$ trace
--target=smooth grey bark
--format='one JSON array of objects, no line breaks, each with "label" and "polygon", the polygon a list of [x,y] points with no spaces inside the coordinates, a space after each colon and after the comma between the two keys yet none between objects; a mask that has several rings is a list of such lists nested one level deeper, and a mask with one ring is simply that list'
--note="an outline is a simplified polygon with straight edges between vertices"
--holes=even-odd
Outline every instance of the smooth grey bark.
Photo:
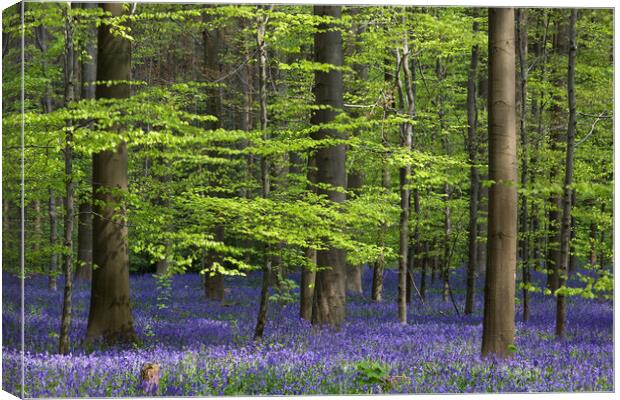
[{"label": "smooth grey bark", "polygon": [[[313,301],[312,323],[316,325],[327,325],[338,328],[344,320],[346,299],[345,281],[346,277],[345,251],[330,245],[329,249],[317,251],[317,267],[330,267],[317,271]],[[343,144],[318,148],[316,153],[317,183],[330,185],[335,190],[319,188],[318,193],[326,195],[332,202],[339,203],[345,202],[345,193],[335,189],[346,188],[346,171],[345,166],[346,150]],[[330,106],[314,111],[311,122],[316,125],[332,122],[343,108],[343,85],[342,70],[332,69],[328,71],[316,71],[313,91],[317,105]],[[324,22],[319,25],[314,37],[314,61],[339,67],[343,65],[342,32],[329,22]],[[338,20],[341,16],[341,6],[318,6],[314,7],[314,15],[331,18]],[[314,139],[336,138],[344,139],[347,135],[333,129],[322,128],[312,135]]]},{"label": "smooth grey bark", "polygon": [[[88,342],[103,337],[108,343],[135,341],[130,301],[128,245],[126,214],[125,208],[121,206],[122,197],[112,191],[128,192],[127,157],[127,144],[123,141],[113,150],[107,150],[93,155],[93,213],[93,269],[91,299],[86,338]],[[112,33],[109,26],[102,24],[98,30],[97,81],[125,81],[107,86],[98,84],[96,91],[96,98],[114,98],[121,99],[130,97],[130,85],[124,82],[131,80],[131,47],[129,41]],[[119,3],[102,3],[101,7],[113,16],[123,15],[123,5]]]},{"label": "smooth grey bark", "polygon": [[[559,277],[559,288],[565,287],[568,271],[568,266],[570,258],[571,219],[572,199],[573,192],[571,186],[573,178],[576,124],[575,72],[576,54],[577,50],[576,33],[577,9],[572,9],[571,12],[569,28],[569,49],[567,83],[569,115],[569,119],[566,140],[565,175],[564,179],[562,205],[561,234],[560,256]],[[566,314],[566,301],[564,293],[558,292],[556,306],[556,324],[555,331],[556,337],[560,338],[564,337]]]},{"label": "smooth grey bark", "polygon": [[490,8],[488,37],[489,53],[489,119],[488,123],[489,135],[489,177],[494,182],[489,191],[488,242],[488,261],[485,286],[485,300],[483,324],[482,356],[493,355],[502,358],[509,357],[514,343],[515,325],[515,281],[517,238],[517,146],[515,100],[515,51],[514,8]]}]

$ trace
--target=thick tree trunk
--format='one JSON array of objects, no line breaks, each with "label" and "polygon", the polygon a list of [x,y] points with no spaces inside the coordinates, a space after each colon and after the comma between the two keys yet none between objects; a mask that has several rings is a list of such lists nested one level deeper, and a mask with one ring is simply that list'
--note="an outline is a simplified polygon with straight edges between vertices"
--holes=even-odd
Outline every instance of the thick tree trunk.
[{"label": "thick tree trunk", "polygon": [[[570,253],[571,219],[572,197],[572,190],[570,186],[573,180],[574,157],[576,126],[575,72],[575,63],[577,47],[576,42],[576,32],[577,10],[572,8],[569,27],[569,36],[570,40],[567,83],[568,95],[569,117],[566,142],[566,153],[564,187],[562,208],[560,257],[559,276],[559,287],[563,287],[566,283]],[[566,314],[565,295],[559,292],[557,296],[556,321],[556,326],[555,333],[558,338],[564,337]]]},{"label": "thick tree trunk", "polygon": [[[69,124],[65,133],[64,159],[65,167],[65,208],[64,231],[64,244],[65,250],[63,267],[64,279],[63,302],[59,340],[59,353],[65,355],[69,350],[69,332],[71,324],[72,312],[73,257],[74,200],[73,163],[73,132]],[[73,22],[67,11],[71,9],[71,4],[68,4],[64,10],[65,27],[64,32],[65,49],[64,56],[64,76],[65,94],[64,98],[65,106],[75,100],[75,72],[74,65],[75,61],[73,41]]]},{"label": "thick tree trunk", "polygon": [[[521,139],[522,152],[521,169],[521,188],[526,189],[528,184],[529,173],[528,169],[529,165],[529,146],[528,133],[526,128],[527,106],[527,82],[528,76],[527,53],[527,9],[516,9],[517,25],[517,49],[519,64],[520,109],[519,118],[519,128]],[[529,233],[528,194],[521,194],[521,210],[520,231],[522,237],[520,241],[520,247],[522,270],[522,292],[523,312],[522,317],[523,321],[527,321],[529,314],[529,292],[528,287],[530,279],[529,254]]]},{"label": "thick tree trunk", "polygon": [[[204,74],[208,82],[214,82],[221,76],[220,48],[222,40],[222,33],[217,29],[206,29],[203,31],[204,59]],[[207,299],[212,300],[222,301],[224,297],[224,277],[212,267],[214,263],[222,264],[221,255],[214,251],[209,251],[206,257],[206,266],[206,272],[204,276],[204,292]],[[206,129],[217,129],[222,127],[222,121],[223,115],[221,98],[222,94],[220,88],[207,88],[206,110],[206,114],[218,117],[217,121],[211,121],[206,124]],[[223,225],[219,225],[214,228],[213,233],[216,241],[220,242],[224,242],[225,238],[225,229]],[[205,13],[203,16],[203,22],[209,23],[212,16]],[[207,166],[211,172],[215,173],[215,168],[212,164]],[[206,7],[213,7],[212,4]]]},{"label": "thick tree trunk", "polygon": [[494,182],[489,191],[488,242],[488,261],[485,286],[485,301],[483,325],[482,356],[493,354],[502,358],[511,356],[511,347],[514,343],[515,323],[515,284],[517,233],[517,148],[515,102],[515,55],[514,8],[489,8],[489,15],[489,135],[489,177]]},{"label": "thick tree trunk", "polygon": [[[93,272],[90,309],[86,336],[88,341],[103,337],[108,343],[131,341],[135,340],[130,302],[128,246],[126,215],[124,207],[116,210],[122,199],[112,193],[112,189],[127,192],[128,183],[127,166],[127,145],[124,141],[113,150],[108,150],[93,155],[93,195],[94,199],[93,238],[93,263],[96,267]],[[97,81],[127,81],[131,79],[130,70],[130,41],[110,32],[110,26],[101,24],[98,33]],[[102,85],[97,86],[96,93],[97,98],[127,98],[130,94],[130,86],[126,83],[119,83],[108,86]],[[102,8],[115,16],[123,15],[123,5],[119,3],[102,3]]]},{"label": "thick tree trunk", "polygon": [[[312,322],[319,325],[326,324],[337,328],[344,321],[346,298],[345,282],[346,276],[345,251],[330,245],[329,249],[317,251],[317,266],[329,268],[317,271],[313,304]],[[330,109],[320,109],[315,111],[312,118],[312,124],[320,124],[333,121],[343,106],[343,84],[342,71],[334,69],[326,72],[316,70],[314,90],[316,105],[330,105]],[[317,167],[317,183],[330,185],[336,189],[346,187],[345,146],[341,144],[318,149],[316,153]],[[321,23],[314,37],[315,51],[315,62],[333,65],[339,67],[343,65],[342,39],[340,30],[333,29],[333,23]],[[341,15],[341,6],[314,6],[314,15],[339,19]],[[321,129],[313,135],[313,139],[338,138],[345,138],[345,134],[335,130]],[[319,193],[326,194],[331,201],[341,203],[345,201],[345,194],[339,190],[319,189]]]},{"label": "thick tree trunk", "polygon": [[[78,261],[76,271],[76,279],[80,281],[90,281],[92,277],[92,193],[89,192],[85,198],[80,201],[78,213]],[[95,98],[95,86],[91,83],[96,80],[96,47],[93,40],[88,40],[96,36],[96,27],[87,32],[93,37],[87,39],[85,50],[93,60],[83,60],[81,67],[81,99],[86,100]],[[86,172],[86,178],[89,183],[92,181],[92,166],[88,165]],[[83,9],[93,9],[97,7],[97,3],[81,3]]]},{"label": "thick tree trunk", "polygon": [[[468,75],[467,98],[468,128],[468,149],[470,166],[470,188],[469,211],[468,254],[466,293],[466,300],[464,313],[467,315],[471,314],[473,310],[476,282],[476,275],[478,256],[478,203],[480,180],[478,169],[476,165],[477,161],[478,147],[477,132],[478,118],[476,100],[476,83],[478,67],[479,49],[478,45],[474,45],[471,51],[470,65]],[[473,22],[473,29],[475,34],[478,30],[478,22]],[[477,10],[474,16],[477,17]]]}]

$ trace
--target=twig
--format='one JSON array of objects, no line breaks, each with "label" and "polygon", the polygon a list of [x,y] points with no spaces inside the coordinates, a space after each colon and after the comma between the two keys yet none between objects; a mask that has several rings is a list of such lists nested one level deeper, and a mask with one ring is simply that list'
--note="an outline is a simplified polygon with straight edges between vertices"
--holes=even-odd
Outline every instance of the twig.
[{"label": "twig", "polygon": [[591,136],[593,133],[596,125],[602,118],[606,117],[606,114],[603,112],[595,119],[588,134],[577,143],[575,145],[576,148],[578,146],[587,140],[589,136]]}]

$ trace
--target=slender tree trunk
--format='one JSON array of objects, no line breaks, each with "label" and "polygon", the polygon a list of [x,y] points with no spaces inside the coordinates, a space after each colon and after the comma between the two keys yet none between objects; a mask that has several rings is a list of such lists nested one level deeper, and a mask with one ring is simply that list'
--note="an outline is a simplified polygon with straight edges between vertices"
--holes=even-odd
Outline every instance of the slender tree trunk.
[{"label": "slender tree trunk", "polygon": [[[576,224],[576,220],[574,216],[571,216],[571,220],[570,224],[571,228],[570,237],[570,254],[568,268],[568,274],[571,275],[574,273],[577,267],[577,256],[575,246],[575,242],[577,229]],[[571,199],[571,208],[574,208],[576,204],[576,189],[573,189]]]},{"label": "slender tree trunk", "polygon": [[590,224],[590,234],[589,239],[590,243],[589,262],[590,266],[595,266],[597,263],[597,236],[598,230],[597,223],[593,221]]},{"label": "slender tree trunk", "polygon": [[[400,212],[399,233],[399,272],[398,301],[399,321],[403,324],[407,324],[407,310],[406,295],[408,266],[409,232],[410,196],[409,181],[411,173],[411,164],[406,164],[399,169]],[[407,34],[405,33],[402,40],[402,61],[400,58],[400,52],[397,50],[397,63],[402,66],[404,80],[404,84],[401,79],[397,68],[398,75],[397,80],[399,90],[399,95],[402,110],[409,116],[413,116],[414,106],[414,99],[411,84],[411,76],[409,68],[409,52]],[[412,124],[406,122],[401,125],[400,145],[406,153],[412,150],[413,131]],[[406,94],[406,103],[403,94],[403,90]],[[405,20],[403,16],[402,24],[405,25]]]},{"label": "slender tree trunk", "polygon": [[35,254],[39,252],[40,248],[42,232],[41,215],[41,203],[39,199],[35,199],[33,203],[34,203],[34,217],[33,238],[32,249]]},{"label": "slender tree trunk", "polygon": [[[267,98],[267,56],[265,40],[266,26],[268,18],[264,15],[258,25],[256,38],[257,42],[259,72],[258,76],[260,113],[259,111],[260,128],[263,133],[263,138],[266,142],[270,139],[268,131]],[[254,340],[260,340],[263,335],[268,307],[268,301],[272,264],[272,258],[270,254],[270,244],[265,244],[264,249],[261,293],[259,310],[254,335]],[[270,191],[270,162],[266,155],[261,157],[261,172],[262,198],[268,198]]]},{"label": "slender tree trunk", "polygon": [[444,187],[445,200],[446,204],[444,207],[444,231],[443,250],[444,248],[443,257],[443,263],[441,273],[443,285],[442,294],[442,298],[443,302],[447,302],[449,299],[449,292],[450,288],[449,284],[450,268],[450,254],[451,250],[450,239],[452,234],[451,213],[451,208],[447,205],[451,199],[451,191],[450,186],[446,183]]},{"label": "slender tree trunk", "polygon": [[[373,268],[373,275],[371,295],[372,301],[378,302],[382,301],[383,287],[383,277],[385,265],[385,258],[382,250],[381,253],[375,262]],[[390,175],[387,163],[384,162],[382,169],[382,186],[385,191],[389,192],[391,184],[390,183]],[[385,245],[385,237],[387,234],[387,223],[383,222],[381,225],[379,233],[379,239],[378,246],[383,249]]]},{"label": "slender tree trunk", "polygon": [[[92,230],[92,193],[89,191],[85,197],[79,202],[78,219],[78,261],[76,275],[76,279],[80,281],[90,281],[92,278],[92,241],[93,237]],[[96,47],[93,39],[96,35],[96,28],[89,29],[88,35],[92,35],[86,39],[85,50],[92,59],[90,60],[82,60],[81,71],[81,99],[86,100],[95,99],[95,87],[92,83],[96,80]],[[92,179],[92,166],[88,165],[86,171],[86,178],[90,185]],[[87,9],[96,9],[97,3],[82,3],[82,8]]]},{"label": "slender tree trunk", "polygon": [[[57,218],[56,195],[53,189],[49,188],[49,208],[50,230],[50,246],[55,247],[57,244],[58,239],[57,224]],[[57,290],[57,281],[56,276],[58,268],[58,255],[57,251],[53,249],[50,257],[50,261],[48,273],[48,288],[52,290]]]},{"label": "slender tree trunk", "polygon": [[[412,291],[415,284],[414,279],[414,272],[416,264],[420,260],[419,255],[421,251],[419,218],[421,213],[420,206],[419,190],[416,186],[413,190],[413,202],[414,212],[416,219],[416,223],[413,235],[413,243],[409,243],[409,261],[407,277],[407,289],[406,298],[407,304],[411,302]],[[411,58],[410,87],[406,89],[410,91],[409,96],[412,100],[411,115],[412,120],[416,118],[416,110],[415,106],[416,92],[416,87],[415,83],[416,77],[416,62],[415,58]],[[412,150],[416,145],[415,131],[412,125]]]},{"label": "slender tree trunk", "polygon": [[[443,189],[445,195],[444,216],[443,262],[441,274],[443,284],[442,297],[443,302],[448,302],[450,289],[449,283],[450,271],[450,257],[451,249],[450,240],[452,231],[451,220],[451,214],[450,203],[452,190],[449,184],[445,183]],[[437,102],[439,122],[439,128],[438,137],[441,137],[445,153],[448,157],[451,153],[450,145],[448,137],[444,133],[444,118],[445,112],[443,104],[444,102],[443,94],[439,88],[439,94],[437,97]],[[436,72],[439,85],[444,81],[446,74],[446,70],[442,63],[441,59],[437,59],[436,66]]]},{"label": "slender tree trunk", "polygon": [[[300,317],[310,322],[312,318],[312,305],[316,275],[316,271],[311,271],[306,268],[302,268],[301,274],[300,291]],[[316,265],[316,250],[312,249],[306,249],[306,257],[311,265]]]},{"label": "slender tree trunk", "polygon": [[[599,265],[599,269],[602,270],[605,268],[606,262],[605,242],[606,240],[605,230],[601,228],[600,237],[600,249],[599,254],[600,254],[599,258],[600,262]],[[605,203],[601,203],[601,209],[600,213],[604,215],[605,211]]]},{"label": "slender tree trunk", "polygon": [[[517,25],[517,51],[519,63],[520,103],[519,121],[522,151],[521,170],[521,188],[526,189],[528,185],[529,171],[529,146],[528,133],[526,128],[527,106],[527,82],[528,76],[527,53],[527,32],[528,27],[527,20],[527,9],[516,9]],[[529,312],[529,292],[528,287],[530,279],[529,256],[529,231],[528,194],[521,194],[521,211],[520,232],[522,236],[520,243],[522,270],[522,291],[523,313],[522,318],[524,322],[528,320]]]},{"label": "slender tree trunk", "polygon": [[[467,96],[468,126],[468,147],[470,167],[470,192],[469,211],[468,256],[465,313],[467,315],[472,314],[474,302],[476,282],[476,275],[478,256],[478,203],[480,180],[477,164],[478,145],[477,134],[478,118],[476,101],[477,97],[476,90],[476,82],[478,69],[479,45],[472,46],[468,77]],[[478,32],[478,22],[473,22],[473,29],[474,33]],[[477,17],[477,10],[473,17]]]},{"label": "slender tree trunk", "polygon": [[[347,292],[359,294],[363,294],[362,279],[362,265],[351,265],[347,264],[346,271],[347,271],[346,282]],[[357,171],[354,171],[348,174],[347,182],[348,190],[353,192],[357,192],[362,187],[363,177],[361,173]]]},{"label": "slender tree trunk", "polygon": [[[302,266],[300,284],[300,317],[308,321],[312,321],[312,308],[316,278],[316,271]],[[316,158],[314,154],[309,154],[308,157],[307,178],[311,186],[311,190],[315,190],[316,176]],[[306,251],[306,258],[309,265],[316,267],[317,263],[317,253],[315,249],[309,248]]]},{"label": "slender tree trunk", "polygon": [[424,240],[423,246],[424,252],[423,257],[421,260],[421,267],[420,290],[420,294],[421,298],[425,301],[426,299],[427,273],[429,261],[430,260],[428,254],[429,250],[429,242]]},{"label": "slender tree trunk", "polygon": [[[548,227],[549,233],[547,247],[547,286],[553,293],[560,287],[561,241],[561,226],[562,198],[561,194],[553,193],[549,199],[549,218]],[[559,104],[561,100],[558,95],[554,97],[555,104],[552,106],[553,122],[550,127],[551,135],[551,152],[558,152],[558,144],[562,139],[562,131],[564,130],[563,117],[564,112]],[[568,48],[568,33],[564,21],[558,19],[556,27],[556,34],[553,46],[555,54],[562,55],[567,54]],[[558,168],[556,163],[552,163],[550,171],[550,180],[553,184],[558,178]],[[556,88],[565,86],[565,80],[562,76],[555,81]]]},{"label": "slender tree trunk", "polygon": [[[487,223],[483,222],[479,222],[477,228],[478,239],[477,246],[477,273],[480,274],[485,273],[487,268],[487,247],[486,238],[488,237],[487,232]],[[488,217],[488,189],[482,185],[482,180],[488,180],[488,176],[486,174],[480,177],[481,182],[478,191],[478,218],[484,217]]]},{"label": "slender tree trunk", "polygon": [[[49,206],[48,210],[50,230],[50,245],[52,249],[49,262],[48,275],[48,286],[50,290],[57,290],[57,282],[56,278],[58,267],[58,253],[54,248],[57,244],[58,236],[57,227],[58,223],[57,218],[56,195],[54,190],[51,186],[49,189]],[[40,24],[35,30],[35,37],[37,45],[42,54],[42,75],[47,78],[47,64],[46,60],[48,45],[48,36],[46,27]],[[44,113],[49,113],[53,112],[52,95],[50,84],[46,84],[44,94],[42,100]]]},{"label": "slender tree trunk", "polygon": [[[576,42],[576,32],[577,10],[572,8],[569,27],[569,37],[570,42],[568,64],[568,77],[567,81],[568,91],[569,119],[567,134],[567,139],[563,201],[562,208],[560,257],[559,276],[559,288],[564,287],[566,283],[570,253],[571,218],[572,198],[572,190],[571,186],[573,179],[574,156],[576,125],[575,73],[575,63],[577,47]],[[556,324],[555,333],[558,338],[564,337],[566,314],[565,295],[562,293],[557,293]]]},{"label": "slender tree trunk", "polygon": [[[70,123],[65,133],[64,159],[65,167],[65,208],[64,231],[64,243],[65,249],[63,269],[64,275],[63,303],[59,341],[59,353],[65,355],[69,350],[69,333],[71,324],[72,312],[73,254],[74,203],[73,160],[73,135]],[[73,22],[68,13],[72,6],[69,2],[64,11],[65,26],[64,33],[65,48],[64,57],[64,74],[65,94],[64,98],[65,106],[75,100],[75,71],[74,66],[75,62],[73,40]]]},{"label": "slender tree trunk", "polygon": [[[362,265],[347,265],[347,274],[346,283],[348,292],[359,294],[363,294],[362,277]],[[352,171],[348,173],[347,182],[347,189],[354,194],[359,194],[359,189],[362,188],[364,176],[362,172],[358,170],[353,166]],[[361,39],[360,37],[366,30],[365,24],[356,24],[354,28],[354,35],[351,36],[355,43],[351,47],[356,54],[362,53],[362,49],[360,43]],[[356,64],[352,65],[355,72],[355,78],[363,83],[368,80],[368,66],[365,64]],[[362,9],[355,7],[350,9],[350,15],[357,15]]]},{"label": "slender tree trunk", "polygon": [[[373,276],[371,292],[371,299],[375,302],[380,302],[383,298],[383,283],[385,264],[385,256],[384,252],[385,242],[388,227],[387,223],[383,222],[380,227],[378,237],[378,245],[381,249],[381,253],[375,262],[373,268]],[[385,158],[382,162],[382,186],[384,193],[389,194],[391,191],[391,179],[389,167]],[[384,60],[384,81],[387,87],[391,87],[392,75],[390,72],[391,66],[391,60],[386,57]],[[394,108],[394,98],[393,93],[389,92],[383,105],[383,119],[387,117],[388,108]],[[382,138],[382,144],[386,147],[390,146],[387,136],[382,128],[381,132]]]},{"label": "slender tree trunk", "polygon": [[[123,200],[111,190],[120,190],[122,194],[127,192],[128,185],[127,164],[127,144],[123,141],[113,150],[107,150],[93,155],[93,196],[95,201],[93,207],[93,263],[96,267],[93,272],[90,309],[86,336],[88,341],[103,337],[108,342],[122,342],[135,340],[130,302],[128,247],[126,212],[124,207],[116,209]],[[108,25],[101,24],[98,33],[97,81],[127,81],[131,80],[130,49],[130,41],[114,34]],[[97,85],[96,94],[97,98],[129,98],[130,88],[126,82],[108,85]],[[101,3],[103,10],[111,13],[113,17],[122,15],[124,6],[120,3]]]},{"label": "slender tree trunk", "polygon": [[[346,277],[345,251],[330,245],[329,249],[317,251],[317,266],[329,268],[319,270],[316,274],[312,319],[313,324],[321,325],[325,324],[338,328],[344,320],[346,299],[345,281]],[[316,105],[329,105],[330,109],[320,109],[315,111],[312,117],[312,124],[332,122],[343,107],[343,84],[342,71],[337,68],[327,71],[316,71],[314,90]],[[346,150],[343,144],[319,148],[316,153],[317,165],[317,182],[330,185],[335,188],[346,188],[346,173],[345,166]],[[343,66],[342,38],[340,30],[335,30],[332,23],[320,23],[314,37],[315,51],[315,62],[337,66]],[[340,20],[341,6],[314,6],[314,15],[325,16]],[[336,138],[343,139],[347,136],[339,131],[328,129],[321,129],[313,135],[314,139]],[[319,188],[319,194],[326,194],[331,201],[341,203],[345,201],[345,194],[338,190],[325,189]]]},{"label": "slender tree trunk", "polygon": [[488,261],[485,286],[485,301],[483,325],[482,356],[493,354],[501,358],[510,356],[515,334],[515,280],[517,237],[517,148],[515,102],[515,53],[514,8],[489,8],[489,102],[489,177],[494,182],[489,191],[488,242]]},{"label": "slender tree trunk", "polygon": [[[413,236],[413,244],[410,244],[409,249],[409,261],[407,277],[407,288],[406,299],[407,303],[410,303],[414,284],[414,272],[418,263],[421,266],[420,270],[422,271],[422,263],[420,255],[422,251],[422,245],[420,239],[420,233],[419,224],[416,223]],[[413,191],[413,207],[416,218],[419,218],[421,212],[420,207],[419,191],[416,187]]]}]

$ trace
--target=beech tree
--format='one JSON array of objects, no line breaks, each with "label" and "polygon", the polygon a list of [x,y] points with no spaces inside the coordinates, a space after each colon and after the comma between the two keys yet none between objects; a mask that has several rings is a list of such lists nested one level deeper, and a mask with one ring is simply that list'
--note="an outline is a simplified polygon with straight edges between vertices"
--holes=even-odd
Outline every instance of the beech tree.
[{"label": "beech tree", "polygon": [[489,13],[489,63],[488,67],[489,79],[488,103],[489,111],[489,177],[492,182],[489,192],[488,233],[488,262],[486,274],[482,348],[482,356],[492,354],[501,357],[509,357],[514,340],[515,326],[515,285],[517,234],[517,153],[515,94],[515,53],[514,8],[490,8]]},{"label": "beech tree", "polygon": [[[343,52],[341,31],[331,22],[319,24],[314,37],[314,61],[332,66],[328,71],[316,70],[313,90],[317,106],[326,106],[318,107],[312,118],[312,123],[320,126],[319,130],[313,135],[313,139],[335,138],[342,139],[346,137],[343,133],[327,127],[343,109],[343,87],[342,72],[339,67],[343,66]],[[337,328],[343,321],[345,316],[346,290],[346,252],[331,244],[328,249],[317,251],[316,264],[321,270],[317,271],[315,280],[312,316],[312,324],[326,324]],[[331,202],[342,203],[346,200],[342,189],[346,188],[345,144],[338,144],[316,150],[316,183],[328,185],[318,187],[318,193],[326,195]],[[341,16],[341,6],[314,6],[314,14],[337,21]]]},{"label": "beech tree", "polygon": [[[130,304],[129,269],[127,225],[125,217],[125,208],[122,204],[124,195],[128,188],[127,163],[127,144],[121,141],[114,150],[107,150],[93,155],[93,262],[94,266],[89,315],[86,335],[89,341],[102,337],[108,342],[133,341],[135,336]],[[97,82],[111,81],[110,85],[97,85],[96,94],[97,99],[121,99],[130,97],[131,64],[130,41],[112,30],[103,20],[98,30]],[[113,18],[123,15],[123,3],[102,3],[101,8]]]}]

